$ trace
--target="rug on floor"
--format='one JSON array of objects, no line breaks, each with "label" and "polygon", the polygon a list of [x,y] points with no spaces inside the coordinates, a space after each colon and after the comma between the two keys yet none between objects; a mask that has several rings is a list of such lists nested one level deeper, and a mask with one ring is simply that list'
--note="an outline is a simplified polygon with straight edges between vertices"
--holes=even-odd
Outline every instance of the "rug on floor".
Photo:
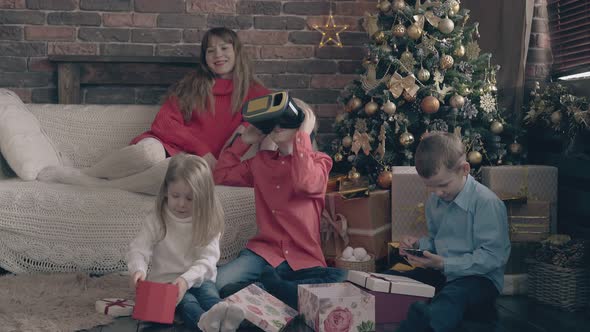
[{"label": "rug on floor", "polygon": [[97,299],[118,297],[132,299],[135,295],[129,285],[128,276],[113,274],[100,277],[93,277],[83,274],[24,274],[0,276],[0,331],[26,331],[30,332],[45,331],[76,331],[110,323],[113,318],[95,311],[95,303]]}]

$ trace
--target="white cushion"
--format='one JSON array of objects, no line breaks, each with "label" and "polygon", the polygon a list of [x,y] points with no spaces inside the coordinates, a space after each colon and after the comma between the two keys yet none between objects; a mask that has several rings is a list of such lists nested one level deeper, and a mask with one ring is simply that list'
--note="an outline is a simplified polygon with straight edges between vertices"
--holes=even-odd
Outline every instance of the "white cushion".
[{"label": "white cushion", "polygon": [[40,170],[48,166],[56,166],[61,164],[59,156],[53,145],[42,129],[36,117],[31,113],[14,92],[6,89],[0,89],[0,151],[12,169],[18,176],[24,180],[29,181],[35,180]]}]

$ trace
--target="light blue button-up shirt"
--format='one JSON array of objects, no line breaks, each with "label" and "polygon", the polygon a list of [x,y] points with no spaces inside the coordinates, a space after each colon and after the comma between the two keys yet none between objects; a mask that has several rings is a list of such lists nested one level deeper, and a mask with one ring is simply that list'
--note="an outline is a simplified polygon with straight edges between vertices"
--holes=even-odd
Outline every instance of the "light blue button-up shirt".
[{"label": "light blue button-up shirt", "polygon": [[504,268],[509,256],[511,246],[510,243],[506,208],[503,202],[489,189],[475,180],[472,176],[468,175],[465,185],[461,191],[453,201],[447,202],[432,193],[426,204],[426,217],[429,231],[429,235],[419,240],[420,249],[428,250],[445,258],[443,271],[448,281],[467,276],[483,276],[489,278],[501,293],[503,286]]}]

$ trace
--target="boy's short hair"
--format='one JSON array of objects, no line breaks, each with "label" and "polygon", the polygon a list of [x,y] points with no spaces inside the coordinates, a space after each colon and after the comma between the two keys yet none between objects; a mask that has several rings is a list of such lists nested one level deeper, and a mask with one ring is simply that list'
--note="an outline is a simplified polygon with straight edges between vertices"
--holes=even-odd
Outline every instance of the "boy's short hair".
[{"label": "boy's short hair", "polygon": [[458,164],[461,159],[465,160],[465,147],[460,138],[453,134],[445,132],[435,132],[427,135],[423,138],[417,148],[415,155],[415,166],[418,174],[424,178],[429,178],[437,174],[443,165],[449,170],[453,170]]}]

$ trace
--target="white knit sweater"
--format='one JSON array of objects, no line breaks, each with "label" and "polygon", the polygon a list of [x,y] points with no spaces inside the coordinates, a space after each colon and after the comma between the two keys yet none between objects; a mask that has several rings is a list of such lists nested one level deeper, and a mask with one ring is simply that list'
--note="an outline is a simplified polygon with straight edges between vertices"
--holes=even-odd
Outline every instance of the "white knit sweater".
[{"label": "white knit sweater", "polygon": [[128,269],[131,274],[137,271],[141,271],[147,274],[147,266],[151,263],[148,280],[167,283],[176,280],[179,276],[186,280],[188,287],[199,287],[206,280],[215,281],[217,273],[216,265],[220,257],[219,235],[205,247],[200,247],[190,250],[192,238],[192,218],[180,219],[174,216],[166,207],[165,209],[167,232],[164,240],[158,241],[161,227],[155,213],[151,213],[145,220],[137,237],[131,242],[127,258]]}]

